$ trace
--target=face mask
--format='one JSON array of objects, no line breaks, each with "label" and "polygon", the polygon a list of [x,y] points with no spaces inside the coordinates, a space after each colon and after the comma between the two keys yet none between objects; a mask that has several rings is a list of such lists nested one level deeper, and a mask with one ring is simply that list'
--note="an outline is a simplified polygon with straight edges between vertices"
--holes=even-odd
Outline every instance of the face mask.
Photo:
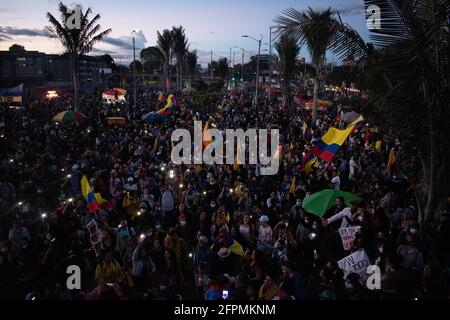
[{"label": "face mask", "polygon": [[410,231],[411,234],[416,234],[417,232],[418,231],[414,228],[411,228]]},{"label": "face mask", "polygon": [[310,222],[308,221],[310,220],[306,219],[304,220],[305,224],[308,224]]},{"label": "face mask", "polygon": [[301,202],[296,202],[296,206],[300,206],[301,204]]},{"label": "face mask", "polygon": [[181,227],[182,226],[186,226],[187,222],[184,220],[180,222]]},{"label": "face mask", "polygon": [[6,253],[8,250],[8,248],[3,248],[0,250],[2,253]]},{"label": "face mask", "polygon": [[22,249],[27,249],[28,247],[28,245],[26,244],[22,246]]},{"label": "face mask", "polygon": [[359,215],[357,219],[359,222],[363,222],[364,219],[362,215]]},{"label": "face mask", "polygon": [[346,281],[345,284],[346,289],[350,290],[351,288],[352,290],[353,286],[350,282]]},{"label": "face mask", "polygon": [[211,208],[215,208],[216,207],[215,203],[212,203],[210,204]]},{"label": "face mask", "polygon": [[312,227],[315,231],[317,228],[317,224],[318,223],[314,222]]},{"label": "face mask", "polygon": [[158,224],[156,225],[155,226],[156,229],[160,229],[161,227],[162,226]]}]

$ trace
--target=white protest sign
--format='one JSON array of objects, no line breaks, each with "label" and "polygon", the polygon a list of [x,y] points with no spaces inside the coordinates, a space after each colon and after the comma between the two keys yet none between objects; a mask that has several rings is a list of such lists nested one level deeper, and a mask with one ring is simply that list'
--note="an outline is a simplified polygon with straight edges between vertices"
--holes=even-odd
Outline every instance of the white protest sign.
[{"label": "white protest sign", "polygon": [[359,231],[360,227],[344,227],[346,228],[341,228],[338,230],[342,241],[343,247],[345,251],[349,251],[352,247],[353,242],[355,238],[357,232]]},{"label": "white protest sign", "polygon": [[365,251],[362,249],[355,252],[338,261],[338,265],[340,269],[344,271],[345,278],[351,273],[355,273],[359,275],[360,281],[362,285],[365,285],[368,277],[367,269],[371,264],[369,259]]},{"label": "white protest sign", "polygon": [[342,220],[340,228],[345,228],[349,227],[349,224],[346,218],[344,217]]}]

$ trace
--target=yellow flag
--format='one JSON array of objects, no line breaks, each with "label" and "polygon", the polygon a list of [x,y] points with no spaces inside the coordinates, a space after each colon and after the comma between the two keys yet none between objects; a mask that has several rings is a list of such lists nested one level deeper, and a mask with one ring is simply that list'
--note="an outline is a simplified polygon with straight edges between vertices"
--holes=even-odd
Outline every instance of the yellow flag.
[{"label": "yellow flag", "polygon": [[88,194],[92,191],[88,180],[86,176],[87,175],[83,175],[83,176],[81,180],[81,188],[83,196],[86,198]]},{"label": "yellow flag", "polygon": [[382,141],[381,140],[377,140],[375,144],[375,150],[378,152],[382,151],[381,150],[382,145]]},{"label": "yellow flag", "polygon": [[393,164],[395,163],[396,159],[394,148],[392,148],[390,152],[388,162],[386,168],[386,169],[390,169]]},{"label": "yellow flag", "polygon": [[294,177],[291,184],[289,191],[289,193],[294,194],[296,189],[296,183],[295,185],[296,179],[295,175]]}]

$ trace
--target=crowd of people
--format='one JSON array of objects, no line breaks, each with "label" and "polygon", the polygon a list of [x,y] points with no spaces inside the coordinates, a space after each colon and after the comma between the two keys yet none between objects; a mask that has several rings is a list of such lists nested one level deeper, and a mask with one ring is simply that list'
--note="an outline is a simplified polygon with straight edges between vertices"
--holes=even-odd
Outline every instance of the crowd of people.
[{"label": "crowd of people", "polygon": [[[81,96],[80,111],[89,119],[82,122],[56,123],[51,120],[56,113],[73,108],[71,99],[36,100],[21,108],[0,107],[0,149],[2,156],[0,172],[1,221],[0,226],[0,298],[5,299],[55,300],[154,299],[257,300],[350,299],[450,299],[450,199],[436,215],[440,218],[434,225],[419,225],[417,204],[410,178],[401,166],[401,141],[391,134],[364,122],[360,123],[329,165],[323,162],[308,175],[301,170],[303,154],[331,127],[339,127],[339,101],[319,114],[317,121],[312,124],[311,113],[301,104],[284,105],[276,100],[261,99],[254,107],[251,94],[222,95],[214,104],[200,107],[195,103],[201,94],[179,93],[171,115],[159,122],[143,122],[141,116],[164,106],[157,100],[157,91],[140,89],[136,111],[131,104],[103,104],[100,95]],[[260,165],[174,165],[171,161],[171,132],[179,128],[193,129],[194,115],[205,124],[209,120],[217,129],[242,128],[279,129],[282,148],[279,172],[272,176],[260,175]],[[373,265],[378,265],[381,271],[381,288],[370,291],[357,273],[344,274],[336,262],[357,250],[365,250]],[[303,210],[302,205],[305,198],[323,189],[340,189],[359,195],[363,201],[347,203],[340,197],[323,218]],[[81,189],[81,178],[87,177],[94,192],[100,194],[111,206],[90,213]],[[344,220],[348,225],[360,227],[349,251],[344,250],[338,231]],[[67,288],[67,266],[79,266],[81,273],[81,289]],[[126,125],[110,125],[106,117],[121,116],[127,119]],[[98,229],[100,242],[93,245],[90,228],[94,224]],[[397,162],[386,171],[389,154],[394,147]]]}]

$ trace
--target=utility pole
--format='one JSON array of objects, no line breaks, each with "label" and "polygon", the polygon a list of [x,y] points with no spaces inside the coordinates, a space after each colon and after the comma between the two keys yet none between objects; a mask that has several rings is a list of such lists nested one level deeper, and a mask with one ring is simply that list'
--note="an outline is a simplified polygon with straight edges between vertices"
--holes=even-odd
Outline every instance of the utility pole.
[{"label": "utility pole", "polygon": [[211,49],[211,57],[210,70],[211,68],[210,73],[210,77],[212,81],[213,77],[213,52]]},{"label": "utility pole", "polygon": [[276,27],[275,26],[271,26],[269,29],[269,104],[271,101],[272,83],[273,72],[272,55],[272,29]]},{"label": "utility pole", "polygon": [[263,35],[260,35],[260,39],[257,39],[247,35],[243,35],[242,37],[249,38],[253,40],[258,42],[258,47],[257,66],[255,84],[255,95],[254,106],[257,107],[258,101],[258,96],[259,78],[260,58],[261,47],[261,43],[263,38]]},{"label": "utility pole", "polygon": [[135,42],[135,38],[133,34],[133,71],[134,93],[134,103],[133,112],[131,113],[131,117],[133,120],[134,116],[133,116],[135,112],[136,114],[137,104],[137,99],[136,80],[136,61]]}]

